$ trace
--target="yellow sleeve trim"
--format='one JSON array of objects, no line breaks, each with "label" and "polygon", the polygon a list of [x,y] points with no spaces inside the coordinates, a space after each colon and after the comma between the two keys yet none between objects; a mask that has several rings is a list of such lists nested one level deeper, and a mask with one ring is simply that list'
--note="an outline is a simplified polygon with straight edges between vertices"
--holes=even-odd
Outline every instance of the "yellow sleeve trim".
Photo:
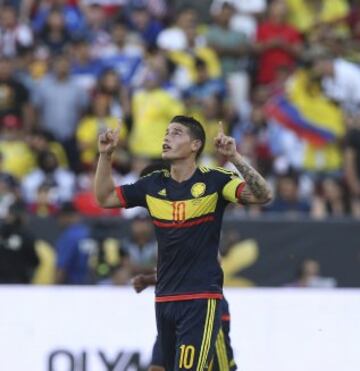
[{"label": "yellow sleeve trim", "polygon": [[244,180],[240,178],[237,177],[232,179],[223,187],[222,194],[224,199],[228,201],[233,203],[237,203],[238,201],[237,197],[236,196],[236,191],[239,185],[245,182],[244,181]]}]

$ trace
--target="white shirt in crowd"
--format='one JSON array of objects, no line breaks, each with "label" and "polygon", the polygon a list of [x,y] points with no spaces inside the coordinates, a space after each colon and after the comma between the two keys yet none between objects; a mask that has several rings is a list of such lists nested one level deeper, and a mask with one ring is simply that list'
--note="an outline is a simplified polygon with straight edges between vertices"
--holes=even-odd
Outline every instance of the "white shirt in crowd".
[{"label": "white shirt in crowd", "polygon": [[330,98],[340,103],[345,110],[352,110],[360,111],[360,67],[355,64],[340,58],[333,61],[334,75],[331,77],[327,77],[323,79],[323,87],[326,95]]},{"label": "white shirt in crowd", "polygon": [[[66,169],[61,168],[57,168],[53,173],[51,177],[53,182],[53,186],[51,186],[50,193],[51,202],[60,203],[72,200],[74,193],[75,189],[76,181],[75,175],[70,171]],[[36,200],[39,187],[45,183],[47,179],[46,174],[40,169],[36,169],[33,171],[24,178],[22,185],[22,189],[25,200],[29,203],[35,202]]]}]

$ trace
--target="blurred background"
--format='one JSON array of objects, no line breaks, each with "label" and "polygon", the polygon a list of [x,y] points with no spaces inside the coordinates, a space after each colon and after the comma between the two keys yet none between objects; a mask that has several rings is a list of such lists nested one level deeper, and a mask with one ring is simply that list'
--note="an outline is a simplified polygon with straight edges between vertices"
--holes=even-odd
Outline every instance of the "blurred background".
[{"label": "blurred background", "polygon": [[131,286],[131,279],[135,274],[152,272],[156,264],[156,245],[150,220],[142,210],[106,210],[98,207],[93,194],[93,179],[97,158],[97,136],[106,129],[121,126],[119,147],[114,155],[113,172],[117,184],[135,182],[145,166],[159,161],[165,128],[172,117],[180,113],[194,116],[204,124],[208,139],[200,165],[232,167],[214,151],[212,139],[216,134],[218,120],[224,121],[228,135],[235,137],[239,152],[266,177],[274,190],[275,200],[267,206],[229,207],[225,216],[221,250],[226,286],[239,287],[325,288],[360,288],[360,0],[11,0],[1,0],[0,8],[0,283],[42,285],[97,285],[105,291],[110,286]]}]

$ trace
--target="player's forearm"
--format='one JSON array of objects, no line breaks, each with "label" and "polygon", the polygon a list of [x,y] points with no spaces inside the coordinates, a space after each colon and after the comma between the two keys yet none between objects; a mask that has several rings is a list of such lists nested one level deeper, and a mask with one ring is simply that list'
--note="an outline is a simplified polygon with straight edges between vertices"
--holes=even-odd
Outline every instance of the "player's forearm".
[{"label": "player's forearm", "polygon": [[264,178],[259,174],[259,172],[246,162],[241,155],[237,153],[234,157],[230,159],[230,160],[241,174],[245,181],[247,189],[251,192],[251,195],[247,195],[246,190],[241,197],[244,203],[265,203],[269,202],[272,198],[272,193],[270,188],[268,184]]},{"label": "player's forearm", "polygon": [[110,195],[115,192],[115,186],[112,177],[112,171],[111,158],[108,154],[102,153],[99,157],[98,164],[96,169],[95,180],[95,194],[97,201],[100,205],[104,207],[108,206],[107,201]]}]

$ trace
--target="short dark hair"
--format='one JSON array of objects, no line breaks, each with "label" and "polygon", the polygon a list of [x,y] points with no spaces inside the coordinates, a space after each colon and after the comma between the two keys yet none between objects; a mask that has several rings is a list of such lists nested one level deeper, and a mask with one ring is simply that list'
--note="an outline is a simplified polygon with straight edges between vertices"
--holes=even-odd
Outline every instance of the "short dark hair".
[{"label": "short dark hair", "polygon": [[169,122],[174,123],[178,123],[188,128],[190,132],[191,137],[196,140],[200,140],[202,144],[196,155],[196,158],[199,158],[204,148],[206,140],[206,136],[205,131],[201,123],[192,117],[180,115],[173,117],[173,119]]}]

